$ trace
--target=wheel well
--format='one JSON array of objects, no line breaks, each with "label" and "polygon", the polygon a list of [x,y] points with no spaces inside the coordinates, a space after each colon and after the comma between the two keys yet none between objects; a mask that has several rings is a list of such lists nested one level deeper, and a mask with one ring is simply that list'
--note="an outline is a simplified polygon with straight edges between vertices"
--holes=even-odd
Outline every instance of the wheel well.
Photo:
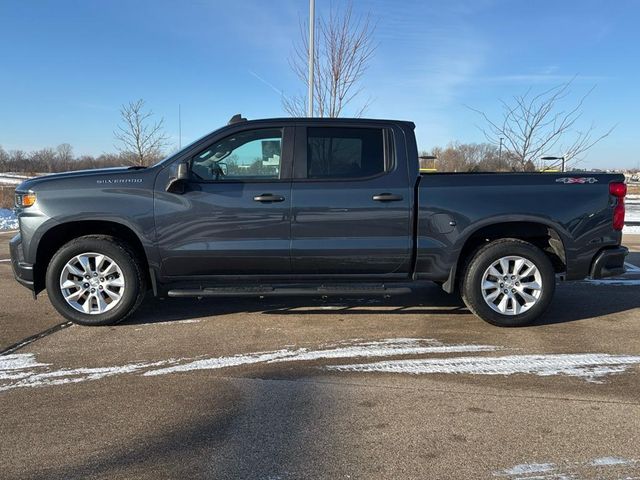
[{"label": "wheel well", "polygon": [[148,278],[148,263],[143,245],[135,232],[128,227],[115,222],[103,221],[80,221],[66,223],[56,226],[47,231],[39,241],[34,272],[34,285],[36,293],[44,290],[46,270],[51,259],[58,249],[71,240],[87,235],[106,235],[115,237],[127,243],[142,262],[144,273]]},{"label": "wheel well", "polygon": [[550,260],[556,273],[562,273],[566,271],[566,258],[564,245],[556,230],[546,225],[533,222],[506,222],[483,227],[472,234],[466,241],[462,249],[457,262],[455,285],[458,285],[458,281],[463,273],[466,262],[478,248],[489,242],[503,238],[516,238],[531,243],[542,250]]}]

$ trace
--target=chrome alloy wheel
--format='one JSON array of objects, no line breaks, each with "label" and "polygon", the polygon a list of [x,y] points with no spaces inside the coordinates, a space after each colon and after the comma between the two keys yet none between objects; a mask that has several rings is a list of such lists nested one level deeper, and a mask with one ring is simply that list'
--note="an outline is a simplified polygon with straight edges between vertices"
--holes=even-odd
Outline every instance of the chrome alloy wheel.
[{"label": "chrome alloy wheel", "polygon": [[482,295],[487,305],[500,314],[513,316],[524,313],[535,305],[541,297],[543,284],[541,273],[534,263],[527,259],[519,256],[507,256],[499,259],[486,269],[482,277]]},{"label": "chrome alloy wheel", "polygon": [[73,308],[82,313],[94,315],[104,313],[112,309],[120,302],[125,290],[125,282],[122,270],[110,257],[99,253],[87,252],[76,256],[69,260],[62,270],[59,283],[61,292],[66,302]]}]

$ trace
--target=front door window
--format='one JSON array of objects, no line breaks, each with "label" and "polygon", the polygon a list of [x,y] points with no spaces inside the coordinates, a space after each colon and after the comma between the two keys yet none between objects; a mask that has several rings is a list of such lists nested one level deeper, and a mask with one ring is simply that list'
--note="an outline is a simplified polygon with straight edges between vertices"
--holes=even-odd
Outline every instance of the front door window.
[{"label": "front door window", "polygon": [[281,178],[282,136],[282,129],[260,129],[240,132],[225,138],[211,146],[193,158],[192,163],[192,172],[197,179],[211,181],[241,181],[264,180],[277,180]]}]

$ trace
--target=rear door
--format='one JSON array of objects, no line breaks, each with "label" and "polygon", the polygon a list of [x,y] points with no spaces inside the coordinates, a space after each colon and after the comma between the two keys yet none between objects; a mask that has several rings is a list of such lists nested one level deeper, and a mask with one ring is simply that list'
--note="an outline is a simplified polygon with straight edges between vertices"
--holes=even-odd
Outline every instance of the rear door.
[{"label": "rear door", "polygon": [[296,143],[294,157],[294,180],[292,184],[292,196],[291,251],[293,272],[298,275],[359,276],[407,277],[411,254],[411,211],[413,186],[409,185],[405,151],[401,131],[375,123],[368,125],[361,122],[339,126],[323,126],[322,121],[301,126],[296,129]]}]

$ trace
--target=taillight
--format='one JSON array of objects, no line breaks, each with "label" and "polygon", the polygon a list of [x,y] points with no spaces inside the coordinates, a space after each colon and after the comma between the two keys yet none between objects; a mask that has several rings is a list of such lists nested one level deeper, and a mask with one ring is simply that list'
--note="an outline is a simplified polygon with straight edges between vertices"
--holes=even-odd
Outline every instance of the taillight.
[{"label": "taillight", "polygon": [[613,182],[609,184],[609,191],[610,195],[616,197],[617,202],[614,208],[613,217],[613,226],[614,230],[622,230],[624,226],[625,214],[625,209],[624,198],[627,192],[627,187],[625,183],[619,182]]}]

